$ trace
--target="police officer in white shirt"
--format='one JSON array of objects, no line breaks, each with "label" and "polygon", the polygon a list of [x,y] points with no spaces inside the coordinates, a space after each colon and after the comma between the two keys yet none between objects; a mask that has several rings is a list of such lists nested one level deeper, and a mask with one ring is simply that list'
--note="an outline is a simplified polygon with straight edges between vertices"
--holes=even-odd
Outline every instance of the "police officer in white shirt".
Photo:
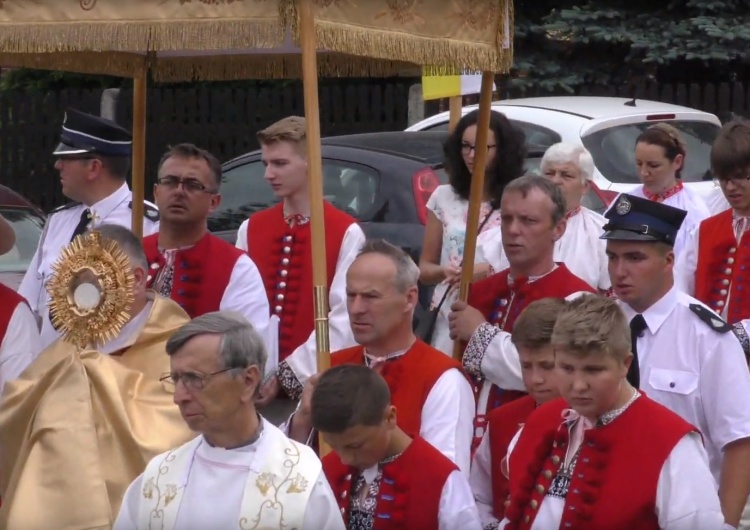
[{"label": "police officer in white shirt", "polygon": [[[132,220],[132,196],[126,180],[129,171],[132,141],[130,133],[112,121],[68,108],[62,127],[61,142],[53,153],[57,158],[55,168],[59,171],[63,194],[73,201],[54,210],[49,216],[38,247],[18,291],[26,299],[41,322],[42,347],[46,348],[60,336],[53,327],[48,316],[46,285],[50,278],[53,265],[73,238],[102,223],[116,224],[131,228]],[[156,206],[147,202],[144,206],[143,236],[158,231],[159,214]]]},{"label": "police officer in white shirt", "polygon": [[[741,346],[731,327],[703,304],[676,288],[673,279],[674,241],[686,214],[683,210],[623,193],[605,215],[609,222],[604,227],[612,286],[631,325],[634,358],[628,380],[651,398],[674,411],[702,431],[712,473],[718,484],[723,514],[728,528],[737,527],[750,491],[750,376]],[[648,433],[644,433],[643,443],[648,443]]]}]

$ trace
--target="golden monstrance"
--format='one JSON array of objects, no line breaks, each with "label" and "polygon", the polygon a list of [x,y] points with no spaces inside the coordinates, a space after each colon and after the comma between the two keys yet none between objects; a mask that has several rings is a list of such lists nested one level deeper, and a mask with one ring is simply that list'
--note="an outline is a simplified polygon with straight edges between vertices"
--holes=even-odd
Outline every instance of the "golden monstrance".
[{"label": "golden monstrance", "polygon": [[60,257],[52,267],[53,275],[46,288],[50,296],[49,307],[52,324],[62,335],[64,340],[74,345],[80,350],[97,347],[116,337],[129,319],[128,309],[133,300],[134,277],[132,273],[128,256],[121,250],[116,242],[102,237],[99,232],[93,231],[76,237],[63,251]]}]

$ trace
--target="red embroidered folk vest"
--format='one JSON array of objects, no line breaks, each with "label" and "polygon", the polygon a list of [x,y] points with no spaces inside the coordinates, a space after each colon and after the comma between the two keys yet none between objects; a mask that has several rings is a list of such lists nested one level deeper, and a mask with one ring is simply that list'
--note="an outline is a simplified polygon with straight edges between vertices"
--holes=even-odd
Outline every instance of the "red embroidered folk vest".
[{"label": "red embroidered folk vest", "polygon": [[[456,465],[431,445],[420,437],[416,437],[402,455],[384,466],[377,502],[375,522],[372,530],[439,530],[439,510],[442,491],[450,474],[458,469]],[[323,470],[337,500],[346,525],[348,526],[351,494],[353,482],[358,476],[358,469],[343,464],[336,453],[331,452],[322,459]]]},{"label": "red embroidered folk vest", "polygon": [[[248,221],[248,253],[258,268],[264,283],[271,312],[279,317],[279,361],[283,360],[308,339],[314,328],[314,308],[312,270],[312,256],[310,223],[291,227],[284,221],[283,204],[279,204],[273,207],[253,214]],[[324,203],[324,217],[326,237],[326,262],[328,290],[332,283],[345,233],[356,220],[328,203]]]},{"label": "red embroidered folk vest", "polygon": [[[215,236],[207,233],[191,248],[177,251],[174,263],[174,273],[171,294],[171,299],[179,303],[192,319],[209,312],[220,310],[220,304],[236,262],[245,252]],[[158,247],[158,233],[143,238],[143,245],[149,265],[150,280],[147,285],[151,288],[158,274],[166,263]]]},{"label": "red embroidered folk vest", "polygon": [[[578,530],[659,530],[656,510],[656,494],[659,477],[665,461],[680,440],[695,428],[670,410],[642,395],[637,399],[617,418],[606,426],[590,429],[584,432],[584,437],[569,487],[560,528],[574,528]],[[530,529],[555,475],[564,461],[569,439],[568,427],[561,421],[561,413],[569,406],[560,398],[541,406],[529,417],[510,459],[510,503],[504,515],[510,521],[505,530],[526,530]],[[647,443],[643,442],[647,432]]]},{"label": "red embroidered folk vest", "polygon": [[[545,298],[564,298],[577,292],[595,293],[594,289],[586,282],[573,274],[564,264],[560,263],[552,272],[532,282],[517,281],[511,288],[509,281],[510,268],[471,285],[467,303],[481,312],[490,324],[494,324],[504,331],[511,332],[516,319],[525,308],[533,302]],[[475,423],[475,434],[474,447],[478,446],[486,423],[486,414],[498,407],[525,395],[525,392],[504,390],[492,385],[486,412],[478,411]],[[479,392],[481,386],[475,384],[475,392]]]},{"label": "red embroidered folk vest", "polygon": [[536,401],[530,396],[526,395],[494,410],[487,415],[489,430],[489,440],[491,456],[491,474],[492,486],[493,514],[500,522],[504,519],[505,505],[509,497],[509,485],[508,480],[502,472],[501,464],[507,455],[509,445],[513,438],[526,421],[528,417],[536,408]]},{"label": "red embroidered folk vest", "polygon": [[[453,369],[462,370],[460,363],[418,339],[407,353],[384,363],[381,374],[390,388],[392,404],[397,408],[397,420],[399,427],[411,437],[416,437],[420,434],[422,408],[435,383],[448,370]],[[331,366],[346,364],[364,364],[364,348],[360,345],[331,354]]]},{"label": "red embroidered folk vest", "polygon": [[750,232],[744,232],[738,245],[734,234],[732,209],[730,209],[704,220],[699,226],[698,241],[698,257],[695,275],[695,297],[721,315],[728,300],[727,317],[728,322],[733,324],[750,317]]},{"label": "red embroidered folk vest", "polygon": [[14,312],[19,304],[24,304],[28,305],[25,299],[15,291],[0,283],[0,343],[3,340],[7,331],[10,320],[12,317]]}]

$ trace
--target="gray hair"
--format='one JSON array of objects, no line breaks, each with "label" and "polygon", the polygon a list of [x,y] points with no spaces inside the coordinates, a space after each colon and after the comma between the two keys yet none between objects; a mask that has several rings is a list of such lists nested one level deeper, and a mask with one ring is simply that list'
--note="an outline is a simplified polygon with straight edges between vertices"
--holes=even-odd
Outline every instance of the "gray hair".
[{"label": "gray hair", "polygon": [[552,219],[554,225],[560,222],[565,216],[567,209],[565,198],[561,188],[545,177],[534,175],[527,175],[511,180],[504,188],[503,195],[513,191],[521,194],[525,198],[529,192],[537,188],[550,198],[553,204]]},{"label": "gray hair", "polygon": [[146,255],[141,240],[130,230],[120,225],[110,224],[103,224],[89,230],[89,232],[97,232],[101,235],[103,239],[114,241],[122,251],[131,261],[134,266],[139,267],[147,271],[149,267]]},{"label": "gray hair", "polygon": [[395,287],[402,293],[413,287],[418,287],[419,274],[419,268],[412,258],[402,249],[382,239],[367,240],[359,252],[358,257],[369,254],[379,254],[389,258],[393,262],[396,267]]},{"label": "gray hair", "polygon": [[593,180],[595,168],[593,158],[589,151],[582,146],[571,143],[561,142],[551,145],[545,152],[540,163],[540,170],[543,174],[549,166],[553,164],[563,164],[570,163],[576,166],[584,183]]},{"label": "gray hair", "polygon": [[209,334],[222,336],[219,348],[220,357],[224,368],[243,369],[253,365],[258,367],[262,378],[265,372],[267,353],[263,339],[250,322],[240,313],[232,311],[217,311],[204,314],[183,325],[168,340],[166,346],[167,353],[170,357],[184,347],[187,342],[196,337]]}]

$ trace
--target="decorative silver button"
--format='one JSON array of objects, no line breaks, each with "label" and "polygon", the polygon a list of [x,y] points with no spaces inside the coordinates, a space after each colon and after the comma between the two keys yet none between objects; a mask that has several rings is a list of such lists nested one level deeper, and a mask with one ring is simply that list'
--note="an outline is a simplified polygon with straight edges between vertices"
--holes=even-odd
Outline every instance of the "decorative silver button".
[{"label": "decorative silver button", "polygon": [[720,294],[724,296],[726,296],[728,291],[726,289],[722,289],[721,291],[720,289]]},{"label": "decorative silver button", "polygon": [[276,299],[279,301],[283,301],[284,299],[284,295],[282,294],[277,294]]},{"label": "decorative silver button", "polygon": [[291,235],[288,235],[283,238],[283,241],[287,243],[292,241],[292,239],[293,239]]},{"label": "decorative silver button", "polygon": [[508,300],[506,299],[501,299],[500,301],[500,305],[502,306],[506,306],[508,304]]},{"label": "decorative silver button", "polygon": [[723,307],[725,304],[725,302],[723,301],[718,301],[717,304],[718,307]]},{"label": "decorative silver button", "polygon": [[275,312],[277,313],[281,313],[282,311],[282,307],[278,305],[276,306],[275,307]]},{"label": "decorative silver button", "polygon": [[286,287],[286,282],[283,282],[283,281],[279,283],[278,286],[279,289],[285,289]]},{"label": "decorative silver button", "polygon": [[282,270],[281,269],[280,274],[282,277],[286,277],[288,275],[288,271],[286,270]]},{"label": "decorative silver button", "polygon": [[724,286],[728,286],[730,284],[730,280],[728,279],[724,279],[723,281],[722,279],[722,283]]},{"label": "decorative silver button", "polygon": [[736,247],[732,247],[729,249],[729,253],[735,253],[736,251]]},{"label": "decorative silver button", "polygon": [[287,246],[283,248],[283,252],[286,254],[289,254],[291,252],[291,248]]},{"label": "decorative silver button", "polygon": [[725,269],[725,274],[727,275],[731,275],[732,271],[730,268],[726,268],[728,269]]},{"label": "decorative silver button", "polygon": [[286,266],[289,265],[290,260],[287,258],[283,258],[281,262],[282,264],[282,265]]},{"label": "decorative silver button", "polygon": [[733,264],[735,260],[733,259],[735,258],[728,258],[727,261],[727,263],[731,265],[732,264]]},{"label": "decorative silver button", "polygon": [[159,264],[158,263],[155,263],[151,264],[150,268],[154,270],[155,270],[159,268]]}]

